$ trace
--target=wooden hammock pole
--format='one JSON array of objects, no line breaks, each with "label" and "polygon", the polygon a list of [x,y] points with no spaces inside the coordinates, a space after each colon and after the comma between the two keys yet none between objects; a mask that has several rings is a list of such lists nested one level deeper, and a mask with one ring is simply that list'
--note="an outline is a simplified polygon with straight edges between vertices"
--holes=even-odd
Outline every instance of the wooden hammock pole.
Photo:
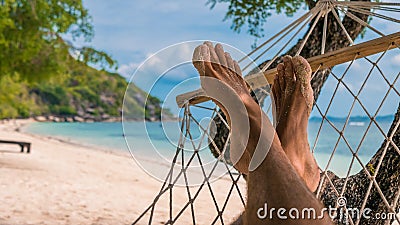
[{"label": "wooden hammock pole", "polygon": [[[366,57],[389,49],[398,48],[400,45],[400,32],[398,32],[393,34],[355,45],[347,47],[321,55],[313,57],[307,59],[313,71],[320,70],[332,67],[336,65],[351,61],[353,60],[355,55],[357,54],[356,58]],[[277,73],[277,68],[267,70],[263,73],[261,72],[249,75],[244,78],[249,85],[254,89],[260,88],[273,83],[274,78]],[[176,96],[176,100],[178,107],[183,107],[189,99],[190,104],[195,104],[211,100],[205,96],[204,91],[200,89]]]}]

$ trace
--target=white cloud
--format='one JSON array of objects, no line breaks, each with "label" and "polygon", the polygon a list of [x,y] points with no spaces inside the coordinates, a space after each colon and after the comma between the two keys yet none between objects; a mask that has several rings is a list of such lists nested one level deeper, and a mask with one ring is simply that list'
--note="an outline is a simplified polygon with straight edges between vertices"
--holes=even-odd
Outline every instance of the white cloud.
[{"label": "white cloud", "polygon": [[117,71],[120,74],[124,77],[128,79],[133,75],[134,71],[138,68],[139,64],[134,62],[128,64],[124,64],[120,65]]},{"label": "white cloud", "polygon": [[394,56],[391,61],[395,64],[398,65],[400,65],[400,54],[399,54],[395,56]]},{"label": "white cloud", "polygon": [[[373,17],[373,18],[370,25],[373,27],[377,28],[380,31],[387,35],[394,33],[399,31],[400,27],[400,24],[390,21],[375,17]],[[384,14],[385,16],[397,19],[398,17],[397,13],[395,12],[383,11],[379,11],[376,13]]]},{"label": "white cloud", "polygon": [[[127,1],[121,0],[111,1],[98,1],[94,2],[84,0],[85,6],[89,8],[89,13],[93,16],[94,24],[96,34],[93,41],[95,47],[106,50],[116,56],[120,51],[129,51],[155,52],[162,48],[180,41],[184,41],[196,39],[211,39],[233,44],[242,49],[249,50],[253,40],[253,38],[244,32],[241,34],[237,34],[230,30],[230,22],[222,22],[227,8],[227,4],[218,4],[212,11],[205,5],[206,1],[169,0],[165,1],[157,1],[153,0],[145,1]],[[124,61],[125,64],[130,61]]]},{"label": "white cloud", "polygon": [[155,53],[148,53],[146,59],[142,62],[134,62],[121,66],[121,73],[127,74],[126,72],[132,74],[135,72],[132,82],[138,85],[145,90],[151,88],[151,86],[161,78],[161,82],[179,82],[195,75],[193,66],[191,65],[192,53],[195,47],[202,42],[183,42],[163,49]]},{"label": "white cloud", "polygon": [[[129,63],[121,64],[118,69],[117,72],[128,79],[135,73],[140,73],[139,75],[147,80],[151,79],[154,80],[167,71],[178,65],[186,62],[190,62],[194,44],[191,45],[186,43],[180,44],[168,47],[156,53],[152,53],[140,54],[145,56],[143,57],[138,57]],[[189,77],[181,70],[176,70],[175,68],[174,73],[175,79],[183,79]]]}]

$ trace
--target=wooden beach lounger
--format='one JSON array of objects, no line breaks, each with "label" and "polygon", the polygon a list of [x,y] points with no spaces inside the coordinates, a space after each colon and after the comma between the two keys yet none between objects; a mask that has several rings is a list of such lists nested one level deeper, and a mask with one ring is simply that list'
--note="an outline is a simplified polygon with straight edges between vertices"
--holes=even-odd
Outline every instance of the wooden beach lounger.
[{"label": "wooden beach lounger", "polygon": [[25,152],[30,153],[31,143],[27,142],[13,141],[4,140],[0,140],[0,144],[16,144],[20,146],[21,148],[21,153],[23,153],[26,146],[27,151]]}]

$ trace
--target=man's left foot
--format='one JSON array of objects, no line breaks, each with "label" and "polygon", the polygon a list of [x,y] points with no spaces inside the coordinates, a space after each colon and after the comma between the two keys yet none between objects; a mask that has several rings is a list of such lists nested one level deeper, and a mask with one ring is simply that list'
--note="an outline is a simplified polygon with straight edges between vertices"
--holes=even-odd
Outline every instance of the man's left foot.
[{"label": "man's left foot", "polygon": [[[214,47],[211,42],[205,42],[204,44],[197,47],[194,52],[193,57],[193,64],[200,74],[201,80],[201,85],[203,89],[208,96],[214,97],[218,96],[220,98],[211,98],[217,104],[227,117],[228,123],[231,123],[230,119],[236,115],[236,118],[245,116],[254,118],[255,123],[243,124],[250,126],[243,129],[249,128],[249,132],[256,130],[261,126],[261,108],[252,98],[246,83],[241,75],[241,70],[237,62],[231,58],[230,54],[223,50],[222,45],[218,44]],[[242,143],[249,141],[243,152],[241,148],[235,151],[231,147],[230,156],[236,169],[245,174],[249,173],[249,165],[253,155],[256,143],[243,134],[237,133],[237,140],[242,139],[246,139]],[[236,120],[237,123],[244,119]],[[231,105],[230,109],[225,107]],[[254,137],[256,132],[252,132]],[[241,128],[241,125],[236,126]],[[242,111],[244,108],[245,112]]]},{"label": "man's left foot", "polygon": [[320,178],[319,168],[310,150],[307,132],[308,121],[313,103],[313,91],[310,83],[311,79],[311,69],[307,61],[299,55],[292,58],[289,56],[285,56],[282,63],[277,66],[278,74],[275,78],[272,90],[274,105],[275,105],[274,118],[277,133],[281,142],[283,148],[287,156],[298,173],[311,191],[315,191],[318,186]]}]

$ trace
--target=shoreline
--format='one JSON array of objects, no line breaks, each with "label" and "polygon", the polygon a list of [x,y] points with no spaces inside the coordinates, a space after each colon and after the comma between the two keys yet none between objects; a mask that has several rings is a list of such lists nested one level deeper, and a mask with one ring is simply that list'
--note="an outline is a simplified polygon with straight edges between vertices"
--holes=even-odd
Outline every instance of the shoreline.
[{"label": "shoreline", "polygon": [[[124,118],[124,119],[120,116],[95,117],[92,116],[88,117],[76,115],[67,116],[53,115],[48,115],[46,116],[37,116],[26,118],[16,119],[19,120],[29,120],[31,119],[36,121],[37,122],[65,122],[72,123],[76,122],[80,123],[80,122],[84,123],[101,122],[113,122],[132,121],[141,121],[144,119],[147,121],[151,122],[168,121],[178,121],[179,119],[180,118],[170,116],[166,117],[163,120],[152,117],[150,118],[131,118],[133,119]],[[5,120],[14,120],[12,119],[2,119]]]},{"label": "shoreline", "polygon": [[[42,123],[31,119],[20,119],[16,121],[20,123],[14,130],[22,134],[30,136],[34,138],[40,139],[44,141],[51,140],[65,144],[75,146],[80,148],[84,148],[89,151],[93,151],[108,154],[129,158],[131,160],[138,166],[147,173],[149,173],[149,171],[145,169],[143,164],[152,164],[157,167],[161,167],[166,170],[170,169],[171,164],[166,162],[160,162],[147,155],[140,155],[132,153],[127,146],[124,150],[120,149],[115,149],[108,147],[102,147],[98,145],[92,144],[88,144],[80,143],[71,139],[58,136],[54,136],[37,134],[31,133],[23,129],[30,124],[35,123]],[[221,175],[214,179],[224,179],[229,181],[231,180],[223,175]],[[200,172],[196,173],[200,176],[201,174]],[[56,122],[48,122],[51,123],[58,123]],[[87,123],[86,121],[82,123]]]},{"label": "shoreline", "polygon": [[[28,119],[19,119],[16,121],[20,121],[23,123],[18,127],[17,127],[15,131],[32,137],[44,140],[52,140],[67,144],[72,145],[83,148],[88,148],[88,150],[100,151],[106,153],[120,155],[125,156],[129,156],[130,158],[130,153],[119,150],[106,147],[101,147],[97,145],[91,144],[89,144],[79,143],[68,138],[64,138],[59,136],[55,137],[55,136],[44,135],[31,133],[27,131],[26,130],[26,126],[27,126],[33,123],[43,123],[30,118]],[[57,123],[59,122],[54,122],[48,121],[48,123]],[[85,123],[91,123],[89,122],[82,122]]]},{"label": "shoreline", "polygon": [[[143,171],[132,159],[128,151],[119,153],[115,151],[106,151],[96,148],[78,145],[43,136],[23,132],[23,127],[34,121],[29,120],[1,121],[0,126],[0,139],[9,140],[27,141],[32,143],[32,152],[28,154],[19,153],[19,146],[5,145],[0,145],[0,186],[4,191],[0,192],[0,207],[4,210],[0,211],[0,224],[130,224],[152,203],[162,184]],[[214,218],[215,210],[210,210],[210,193],[206,189],[199,194],[199,199],[196,203],[196,218],[200,224],[209,224]],[[233,198],[237,200],[230,200],[225,215],[225,221],[232,221],[241,211],[243,207],[237,197]],[[174,200],[174,209],[176,210],[185,205],[187,200],[186,189],[182,187],[175,187]],[[168,207],[168,200],[164,197],[155,213],[154,223],[164,223],[168,218],[168,210],[161,210],[160,206]],[[231,182],[223,177],[211,183],[214,190],[229,190]],[[182,224],[188,224],[191,220],[191,213],[184,213],[178,221]],[[222,201],[226,194],[222,191],[216,191],[216,198]],[[240,187],[245,188],[245,185],[239,182]],[[199,187],[193,187],[193,191]]]}]

